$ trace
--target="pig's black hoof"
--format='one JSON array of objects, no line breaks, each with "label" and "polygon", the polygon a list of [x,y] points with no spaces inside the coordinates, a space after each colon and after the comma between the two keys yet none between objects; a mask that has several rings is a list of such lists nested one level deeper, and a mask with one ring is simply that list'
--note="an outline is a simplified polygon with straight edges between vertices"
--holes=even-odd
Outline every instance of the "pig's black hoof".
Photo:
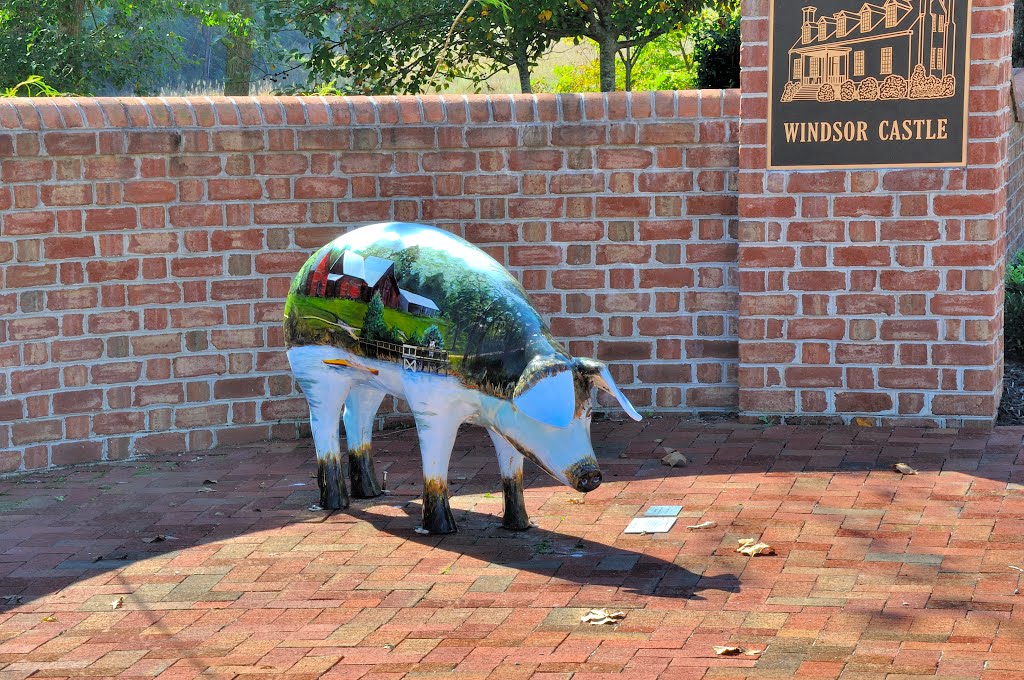
[{"label": "pig's black hoof", "polygon": [[522,478],[520,477],[502,478],[503,487],[504,511],[502,524],[505,529],[516,531],[528,530],[531,525],[525,506],[523,491]]},{"label": "pig's black hoof", "polygon": [[349,507],[350,501],[345,484],[340,457],[331,456],[326,458],[318,460],[318,484],[320,492],[320,507],[326,510],[337,510]]},{"label": "pig's black hoof", "polygon": [[447,484],[439,480],[426,480],[424,486],[422,519],[421,530],[433,534],[444,534],[455,533],[457,529],[454,519],[450,509],[447,494]]},{"label": "pig's black hoof", "polygon": [[349,459],[350,479],[353,498],[371,498],[381,495],[382,491],[376,477],[373,458],[368,446],[349,451]]}]

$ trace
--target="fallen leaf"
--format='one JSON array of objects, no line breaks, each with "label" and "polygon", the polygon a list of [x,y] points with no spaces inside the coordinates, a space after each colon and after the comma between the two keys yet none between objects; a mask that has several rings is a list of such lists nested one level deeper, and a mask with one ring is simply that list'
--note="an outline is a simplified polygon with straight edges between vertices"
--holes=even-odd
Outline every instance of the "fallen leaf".
[{"label": "fallen leaf", "polygon": [[735,646],[714,646],[713,649],[716,655],[730,656],[742,654],[747,651],[743,647]]},{"label": "fallen leaf", "polygon": [[122,608],[124,600],[123,596],[121,596],[111,602],[112,609],[117,609]]},{"label": "fallen leaf", "polygon": [[266,488],[266,482],[260,482],[258,486],[260,489]]},{"label": "fallen leaf", "polygon": [[430,534],[429,530],[427,530],[421,527],[416,527],[414,530],[417,534],[428,535]]},{"label": "fallen leaf", "polygon": [[312,504],[314,505],[309,506],[308,511],[313,512],[319,512],[323,510],[323,508],[317,504]]},{"label": "fallen leaf", "polygon": [[664,440],[663,438],[659,438],[654,440],[654,443],[660,445]]},{"label": "fallen leaf", "polygon": [[56,616],[51,615],[47,615],[47,616],[42,617],[41,621],[46,622],[56,622],[57,620]]},{"label": "fallen leaf", "polygon": [[706,521],[696,525],[688,525],[686,528],[694,530],[699,529],[712,528],[717,526],[717,523],[713,521]]},{"label": "fallen leaf", "polygon": [[855,425],[863,427],[870,427],[874,424],[871,418],[863,417],[854,417],[853,421]]},{"label": "fallen leaf", "polygon": [[742,554],[750,556],[765,555],[774,555],[775,551],[770,545],[761,542],[757,539],[750,538],[746,539],[738,539],[739,546],[736,551]]},{"label": "fallen leaf", "polygon": [[146,543],[157,543],[171,540],[175,540],[175,536],[159,534],[152,537],[143,538],[142,541]]},{"label": "fallen leaf", "polygon": [[203,484],[210,484],[214,485],[218,484],[217,480],[209,479],[204,479],[202,483]]},{"label": "fallen leaf", "polygon": [[54,496],[55,499],[59,502],[64,502],[66,497],[65,495],[61,495],[59,496]]},{"label": "fallen leaf", "polygon": [[216,490],[209,487],[203,486],[203,487],[198,488],[197,493],[211,493],[216,491]]},{"label": "fallen leaf", "polygon": [[893,469],[898,472],[904,475],[917,475],[918,471],[908,465],[904,463],[897,463],[893,465]]},{"label": "fallen leaf", "polygon": [[686,456],[673,449],[666,449],[669,453],[661,459],[662,464],[667,465],[670,467],[684,466],[688,464],[689,462]]},{"label": "fallen leaf", "polygon": [[579,620],[585,623],[589,623],[593,625],[603,625],[611,623],[617,623],[625,617],[625,613],[621,611],[609,614],[605,609],[592,609]]},{"label": "fallen leaf", "polygon": [[583,500],[579,498],[570,498],[566,501],[571,504],[582,504]]}]

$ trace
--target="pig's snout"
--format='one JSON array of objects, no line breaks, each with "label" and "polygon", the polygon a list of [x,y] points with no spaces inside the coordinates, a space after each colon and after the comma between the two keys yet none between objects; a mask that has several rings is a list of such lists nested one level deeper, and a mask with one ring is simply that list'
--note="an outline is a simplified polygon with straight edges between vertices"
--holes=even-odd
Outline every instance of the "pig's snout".
[{"label": "pig's snout", "polygon": [[587,465],[578,470],[575,481],[575,486],[576,490],[586,493],[594,490],[598,488],[602,482],[603,478],[599,469],[595,466]]}]

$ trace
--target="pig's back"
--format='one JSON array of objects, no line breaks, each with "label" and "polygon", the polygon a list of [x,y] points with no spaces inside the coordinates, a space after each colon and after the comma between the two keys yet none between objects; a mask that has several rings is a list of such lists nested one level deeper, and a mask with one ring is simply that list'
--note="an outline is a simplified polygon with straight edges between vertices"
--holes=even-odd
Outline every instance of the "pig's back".
[{"label": "pig's back", "polygon": [[458,376],[467,386],[507,399],[527,363],[536,355],[565,354],[528,300],[523,288],[500,264],[477,247],[441,229],[406,222],[369,225],[340,236],[314,253],[296,275],[285,306],[285,338],[288,346],[323,344],[338,346],[359,355],[401,363],[405,369]]}]

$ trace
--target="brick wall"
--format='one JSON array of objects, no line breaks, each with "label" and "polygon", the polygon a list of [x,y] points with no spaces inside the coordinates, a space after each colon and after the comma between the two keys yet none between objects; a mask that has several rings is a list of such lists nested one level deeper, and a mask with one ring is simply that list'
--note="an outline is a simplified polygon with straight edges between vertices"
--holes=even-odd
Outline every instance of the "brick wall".
[{"label": "brick wall", "polygon": [[218,444],[293,436],[305,413],[284,361],[280,323],[283,298],[293,274],[309,253],[350,226],[391,219],[435,223],[480,245],[515,272],[573,353],[612,361],[616,377],[640,409],[734,411],[736,404],[736,189],[738,90],[627,95],[380,98],[9,100],[0,107],[0,472],[162,451],[199,450]]},{"label": "brick wall", "polygon": [[964,421],[991,422],[1001,391],[1002,277],[1005,250],[1006,158],[1011,115],[1009,90],[1012,5],[1004,0],[974,0],[972,16],[968,168],[867,171],[766,171],[765,135],[767,78],[768,0],[744,0],[740,170],[740,409],[751,416],[791,415],[824,419],[864,417],[869,421],[956,425]]}]

